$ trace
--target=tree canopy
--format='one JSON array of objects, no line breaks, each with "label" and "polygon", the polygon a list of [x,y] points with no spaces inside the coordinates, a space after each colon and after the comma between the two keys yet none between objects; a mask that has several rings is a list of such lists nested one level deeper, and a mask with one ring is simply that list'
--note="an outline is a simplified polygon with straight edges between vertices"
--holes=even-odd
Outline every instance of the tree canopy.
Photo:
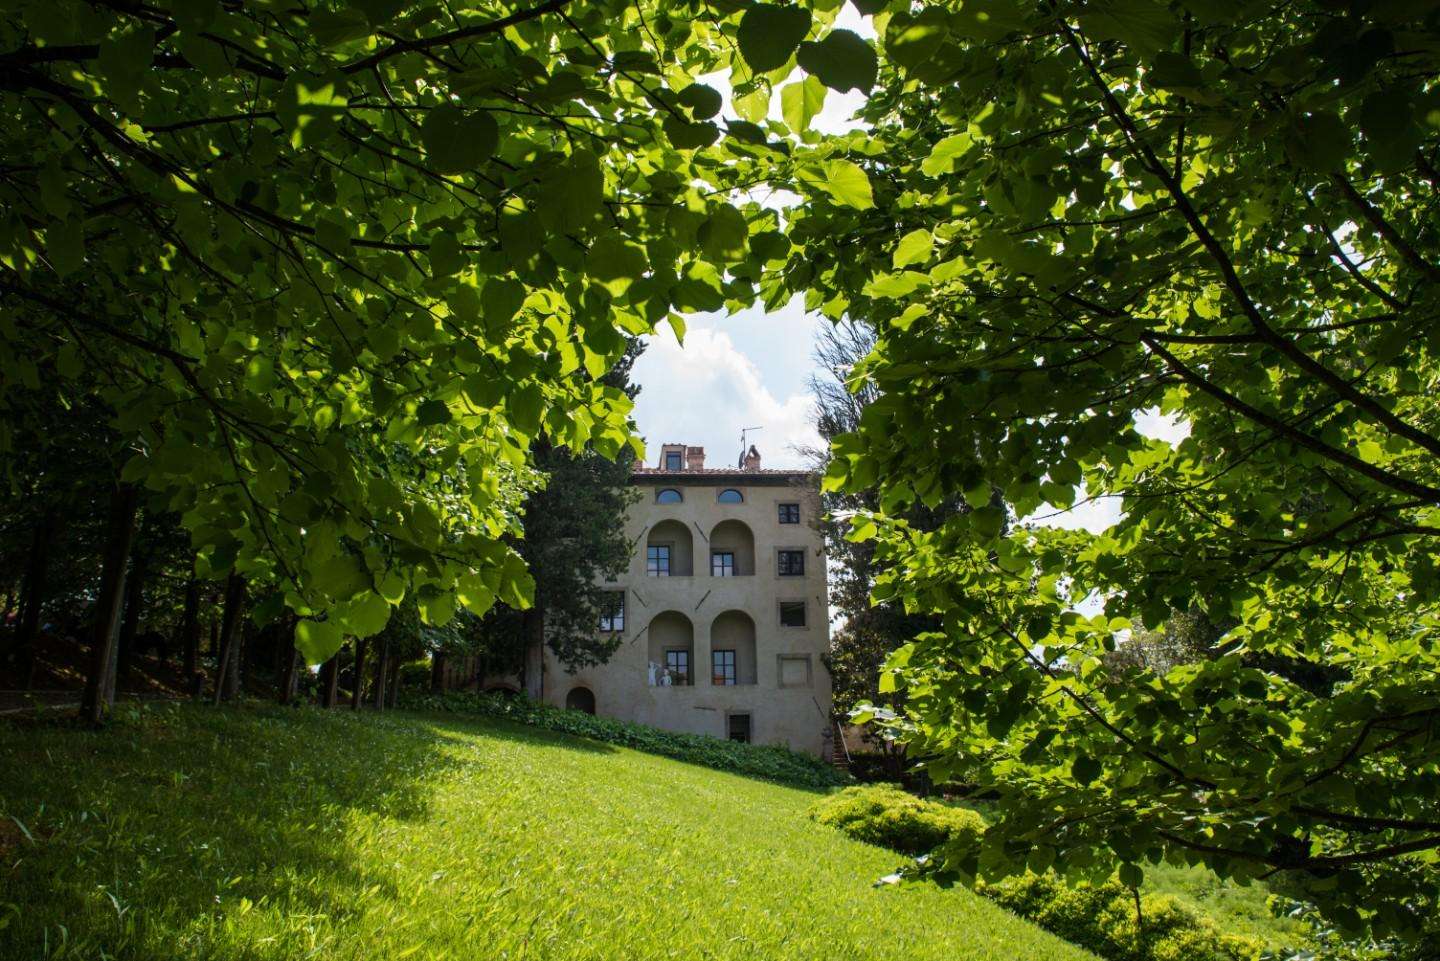
[{"label": "tree canopy", "polygon": [[[877,391],[854,432],[833,441],[830,489],[878,494],[878,509],[856,519],[851,537],[873,541],[884,568],[873,595],[942,620],[892,657],[881,687],[905,692],[906,710],[893,723],[937,777],[964,776],[1000,793],[1003,815],[978,846],[948,851],[943,871],[984,877],[1051,866],[1120,871],[1132,883],[1158,857],[1200,861],[1237,878],[1282,875],[1300,883],[1334,920],[1383,935],[1412,931],[1435,910],[1440,842],[1436,535],[1440,533],[1440,409],[1436,409],[1440,199],[1440,20],[1432,3],[994,2],[886,4],[873,18],[883,55],[864,130],[831,141],[827,148],[867,172],[872,202],[851,204],[835,186],[799,179],[790,239],[805,256],[784,273],[814,308],[867,321],[879,334],[875,349],[851,374],[855,389]],[[1220,628],[1201,656],[1162,670],[1107,657],[1140,618],[1157,629],[1176,611],[1193,611]],[[1104,533],[1057,529],[1052,518],[1080,496],[1119,504],[1124,516]],[[974,507],[925,532],[904,523],[906,508],[963,496]],[[1138,425],[1169,418],[1168,440]]]},{"label": "tree canopy", "polygon": [[[94,411],[115,437],[93,453],[119,483],[144,486],[183,519],[206,577],[234,571],[277,588],[257,614],[299,613],[298,646],[313,663],[327,658],[346,636],[375,634],[406,594],[430,622],[443,623],[456,609],[527,604],[533,583],[505,536],[518,531],[516,508],[532,483],[532,441],[616,455],[633,445],[624,393],[600,381],[634,336],[683,311],[750,304],[765,264],[786,254],[777,216],[735,193],[783,158],[783,125],[764,121],[773,82],[739,58],[757,22],[737,6],[550,0],[527,7],[426,5],[376,0],[346,4],[44,0],[9,5],[0,20],[4,168],[0,175],[0,297],[4,297],[0,449],[14,449],[28,408]],[[695,77],[725,70],[756,121],[715,121],[722,97]],[[834,10],[814,16],[792,12],[788,35],[820,36]]]}]

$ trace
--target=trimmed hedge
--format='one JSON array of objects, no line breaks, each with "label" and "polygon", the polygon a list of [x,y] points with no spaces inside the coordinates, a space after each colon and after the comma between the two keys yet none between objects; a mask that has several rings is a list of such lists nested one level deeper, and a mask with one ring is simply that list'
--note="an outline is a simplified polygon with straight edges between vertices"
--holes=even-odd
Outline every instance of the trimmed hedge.
[{"label": "trimmed hedge", "polygon": [[[1192,912],[1169,895],[1141,895],[1142,929],[1137,923],[1133,892],[1118,882],[1068,884],[1053,872],[1007,878],[995,883],[977,882],[976,891],[1056,935],[1112,961],[1255,961],[1266,948],[1258,939],[1223,933],[1213,922]],[[986,824],[977,812],[915,797],[892,785],[850,787],[822,799],[809,809],[811,819],[838,828],[853,837],[907,854],[923,854],[950,840],[979,838]]]},{"label": "trimmed hedge", "polygon": [[860,840],[911,855],[926,854],[952,837],[970,836],[977,839],[985,830],[985,822],[978,813],[960,808],[926,802],[893,785],[883,784],[863,787],[851,787],[831,795],[811,808],[810,815],[816,821],[839,829]]},{"label": "trimmed hedge", "polygon": [[705,735],[674,732],[536,703],[524,697],[491,693],[451,692],[436,694],[413,694],[401,691],[399,706],[409,710],[438,711],[501,718],[553,731],[589,738],[720,770],[802,787],[825,788],[850,783],[849,777],[818,758],[777,746],[764,746],[731,741]]}]

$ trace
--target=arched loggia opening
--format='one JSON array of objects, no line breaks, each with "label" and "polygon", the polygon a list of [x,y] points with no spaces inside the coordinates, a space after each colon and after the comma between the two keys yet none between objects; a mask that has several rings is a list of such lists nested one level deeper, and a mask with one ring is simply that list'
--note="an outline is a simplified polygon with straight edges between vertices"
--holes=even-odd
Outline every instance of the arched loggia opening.
[{"label": "arched loggia opening", "polygon": [[693,539],[689,527],[675,520],[666,520],[652,526],[647,536],[646,573],[651,576],[693,576]]},{"label": "arched loggia opening", "polygon": [[757,682],[756,631],[754,620],[743,611],[731,610],[722,613],[715,618],[711,627],[711,657],[710,674],[712,684],[719,686],[740,685],[752,685]]},{"label": "arched loggia opening", "polygon": [[692,622],[684,614],[674,611],[665,611],[652,618],[647,630],[648,682],[651,686],[688,686],[694,684],[694,631]]},{"label": "arched loggia opening", "polygon": [[710,572],[712,576],[749,576],[755,574],[755,559],[754,536],[748,525],[738,519],[727,519],[716,524],[711,531],[709,539],[710,551]]}]

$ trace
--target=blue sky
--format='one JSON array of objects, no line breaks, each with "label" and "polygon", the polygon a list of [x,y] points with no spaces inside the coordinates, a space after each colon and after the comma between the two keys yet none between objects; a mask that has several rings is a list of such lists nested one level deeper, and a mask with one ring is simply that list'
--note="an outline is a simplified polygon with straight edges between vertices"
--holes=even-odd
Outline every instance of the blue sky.
[{"label": "blue sky", "polygon": [[806,385],[815,365],[812,358],[814,338],[824,319],[804,312],[798,300],[782,310],[768,315],[758,308],[731,316],[708,314],[689,317],[683,349],[667,326],[650,341],[634,370],[633,379],[643,387],[636,403],[635,420],[647,444],[647,462],[655,464],[661,443],[678,442],[706,447],[708,466],[727,466],[737,461],[741,428],[760,427],[751,437],[767,467],[805,467],[804,459],[793,449],[798,445],[819,446],[811,420],[812,403]]}]

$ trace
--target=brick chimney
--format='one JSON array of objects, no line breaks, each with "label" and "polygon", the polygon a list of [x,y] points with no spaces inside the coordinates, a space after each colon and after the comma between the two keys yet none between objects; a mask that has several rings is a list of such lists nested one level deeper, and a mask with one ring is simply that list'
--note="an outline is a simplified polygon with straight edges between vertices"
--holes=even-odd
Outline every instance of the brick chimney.
[{"label": "brick chimney", "polygon": [[755,446],[751,444],[743,459],[743,469],[747,471],[756,471],[760,470],[761,464],[761,456]]},{"label": "brick chimney", "polygon": [[686,470],[699,471],[704,469],[704,447],[690,446],[686,448]]}]

